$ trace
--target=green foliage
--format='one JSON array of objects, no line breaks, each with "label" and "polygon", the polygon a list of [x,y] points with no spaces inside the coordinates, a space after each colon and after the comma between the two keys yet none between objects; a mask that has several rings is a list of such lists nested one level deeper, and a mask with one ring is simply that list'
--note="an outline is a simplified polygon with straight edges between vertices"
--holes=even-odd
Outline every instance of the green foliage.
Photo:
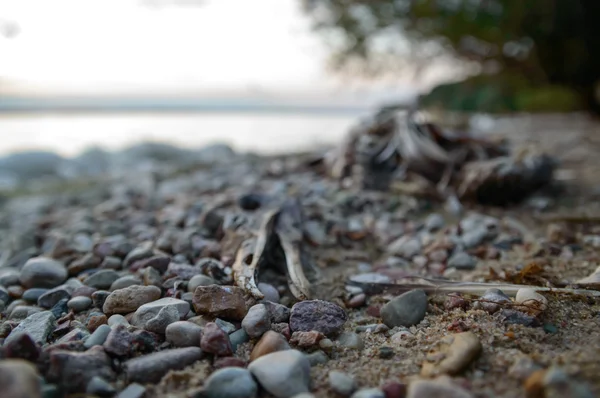
[{"label": "green foliage", "polygon": [[[600,1],[594,0],[302,0],[305,10],[313,19],[315,28],[329,37],[339,66],[361,62],[369,64],[385,61],[389,67],[389,55],[396,55],[398,65],[409,61],[419,65],[430,65],[435,58],[441,56],[476,62],[484,66],[494,65],[514,76],[522,76],[521,84],[541,89],[515,96],[514,92],[507,97],[507,88],[497,83],[483,89],[466,86],[462,98],[448,98],[450,105],[468,108],[480,103],[493,109],[544,109],[555,106],[569,109],[580,106],[583,100],[593,102],[593,88],[600,78]],[[578,90],[580,99],[575,102],[572,93]],[[382,71],[378,66],[362,70]],[[406,52],[406,41],[410,41],[410,51]],[[569,93],[565,95],[564,86]]]}]

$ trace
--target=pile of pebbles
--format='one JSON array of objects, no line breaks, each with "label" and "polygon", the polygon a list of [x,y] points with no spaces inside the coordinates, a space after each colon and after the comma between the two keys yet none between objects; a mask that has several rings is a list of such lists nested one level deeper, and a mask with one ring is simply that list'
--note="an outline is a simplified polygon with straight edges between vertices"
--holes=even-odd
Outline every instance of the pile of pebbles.
[{"label": "pile of pebbles", "polygon": [[[338,252],[337,267],[363,281],[390,281],[409,273],[458,279],[476,269],[482,260],[502,258],[528,237],[519,223],[473,213],[448,226],[442,214],[430,214],[419,222],[413,220],[422,203],[383,194],[361,196],[307,172],[297,171],[297,160],[260,161],[240,156],[228,164],[161,181],[149,189],[132,181],[99,187],[97,191],[20,200],[5,206],[1,216],[0,301],[0,384],[3,398],[85,396],[131,398],[158,397],[176,372],[191,372],[198,376],[172,387],[171,396],[229,398],[339,396],[357,398],[475,397],[470,387],[451,378],[468,370],[486,349],[480,335],[459,322],[444,336],[431,343],[416,378],[364,381],[354,373],[325,366],[334,359],[342,361],[347,352],[361,353],[373,335],[384,341],[374,355],[381,360],[392,360],[427,324],[427,319],[440,311],[468,313],[482,312],[498,318],[498,324],[540,328],[549,299],[525,287],[513,298],[494,288],[476,300],[456,294],[445,298],[441,307],[422,290],[415,289],[395,297],[373,296],[357,287],[341,285],[343,293],[336,298],[295,301],[279,278],[257,284],[265,298],[258,301],[233,284],[230,253],[221,253],[220,228],[258,207],[267,197],[297,192],[307,209],[306,234],[320,262]],[[566,386],[584,398],[588,390],[559,368],[539,369],[532,366],[525,378],[534,387],[550,393]],[[231,202],[221,213],[209,210],[212,203]],[[382,255],[375,259],[363,248],[375,244]],[[343,256],[359,253],[355,262]],[[206,374],[196,370],[205,364]]]}]

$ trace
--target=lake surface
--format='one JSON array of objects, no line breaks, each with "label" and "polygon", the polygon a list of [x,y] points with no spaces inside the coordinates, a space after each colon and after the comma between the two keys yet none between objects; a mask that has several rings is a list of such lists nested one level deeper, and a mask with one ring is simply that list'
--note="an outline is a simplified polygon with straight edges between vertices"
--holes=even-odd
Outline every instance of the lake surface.
[{"label": "lake surface", "polygon": [[184,147],[198,147],[217,142],[229,143],[235,150],[268,153],[301,150],[324,144],[333,144],[339,142],[349,129],[365,112],[343,114],[235,113],[103,113],[24,113],[0,115],[0,155],[16,151],[35,149],[51,150],[66,156],[75,155],[90,146],[95,145],[114,150],[145,140],[166,142]]}]

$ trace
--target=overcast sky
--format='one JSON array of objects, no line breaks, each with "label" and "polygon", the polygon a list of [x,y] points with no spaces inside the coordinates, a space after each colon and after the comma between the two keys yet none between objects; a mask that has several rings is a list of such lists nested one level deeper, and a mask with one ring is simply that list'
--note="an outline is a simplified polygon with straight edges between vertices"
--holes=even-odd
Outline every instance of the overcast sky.
[{"label": "overcast sky", "polygon": [[252,85],[269,86],[299,86],[323,81],[325,74],[324,63],[327,53],[318,37],[310,33],[310,27],[294,0],[146,0],[159,6],[147,6],[140,0],[0,0],[0,18],[17,22],[20,28],[19,34],[12,39],[0,38],[0,77],[71,87],[103,87],[130,84],[151,87],[236,87]]}]

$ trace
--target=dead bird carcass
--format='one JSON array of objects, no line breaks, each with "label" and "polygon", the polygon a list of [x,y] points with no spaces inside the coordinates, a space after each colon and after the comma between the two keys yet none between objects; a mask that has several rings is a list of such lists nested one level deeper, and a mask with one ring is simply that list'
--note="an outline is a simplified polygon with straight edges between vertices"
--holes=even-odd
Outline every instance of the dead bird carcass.
[{"label": "dead bird carcass", "polygon": [[301,205],[297,199],[287,199],[283,204],[265,211],[254,220],[255,229],[246,228],[247,233],[240,235],[240,231],[234,232],[243,238],[238,248],[233,266],[234,282],[259,300],[264,297],[257,286],[257,275],[267,269],[274,269],[285,274],[287,278],[288,287],[295,298],[299,300],[309,299],[313,296],[312,285],[318,275],[318,271],[304,245],[303,216]]},{"label": "dead bird carcass", "polygon": [[389,190],[399,186],[402,181],[418,181],[421,190],[442,198],[455,197],[464,202],[476,202],[481,204],[506,205],[519,202],[553,181],[553,174],[557,164],[556,160],[546,154],[530,150],[517,152],[512,150],[506,141],[500,141],[452,132],[426,120],[426,115],[420,111],[408,110],[384,109],[369,118],[364,120],[350,131],[343,143],[324,156],[323,161],[330,176],[340,180],[351,178],[360,183],[363,189],[376,190]]}]

